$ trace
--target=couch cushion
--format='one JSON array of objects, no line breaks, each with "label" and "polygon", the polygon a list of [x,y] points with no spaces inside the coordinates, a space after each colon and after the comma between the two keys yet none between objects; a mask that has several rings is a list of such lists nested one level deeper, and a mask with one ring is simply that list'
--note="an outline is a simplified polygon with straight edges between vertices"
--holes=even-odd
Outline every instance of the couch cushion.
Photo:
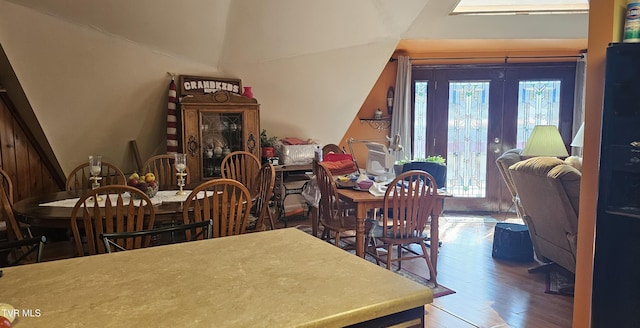
[{"label": "couch cushion", "polygon": [[579,171],[581,172],[582,168],[582,158],[581,158],[577,156],[569,156],[564,160],[565,164],[567,164],[575,168]]},{"label": "couch cushion", "polygon": [[551,178],[560,180],[572,206],[575,212],[577,213],[579,209],[580,184],[581,182],[581,172],[572,166],[567,164],[564,164],[553,167],[548,173],[548,176]]},{"label": "couch cushion", "polygon": [[509,169],[512,170],[516,169],[518,167],[527,167],[526,171],[532,174],[539,175],[546,175],[554,166],[560,165],[564,163],[563,161],[555,157],[534,157],[519,162],[511,166]]},{"label": "couch cushion", "polygon": [[572,166],[564,163],[564,161],[554,157],[535,157],[516,163],[510,167],[511,170],[520,168],[527,167],[527,172],[539,176],[546,176],[552,179],[558,179],[562,185],[568,197],[574,212],[578,213],[579,205],[580,184],[581,178],[581,172]]}]

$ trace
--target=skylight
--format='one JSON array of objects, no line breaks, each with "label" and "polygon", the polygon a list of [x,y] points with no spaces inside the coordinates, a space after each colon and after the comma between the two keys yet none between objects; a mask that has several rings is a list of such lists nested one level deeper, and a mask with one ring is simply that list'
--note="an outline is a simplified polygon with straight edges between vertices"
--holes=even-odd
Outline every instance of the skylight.
[{"label": "skylight", "polygon": [[460,0],[458,4],[454,9],[451,14],[475,14],[479,15],[508,14],[545,14],[558,13],[562,14],[577,13],[587,13],[589,8],[588,0]]}]

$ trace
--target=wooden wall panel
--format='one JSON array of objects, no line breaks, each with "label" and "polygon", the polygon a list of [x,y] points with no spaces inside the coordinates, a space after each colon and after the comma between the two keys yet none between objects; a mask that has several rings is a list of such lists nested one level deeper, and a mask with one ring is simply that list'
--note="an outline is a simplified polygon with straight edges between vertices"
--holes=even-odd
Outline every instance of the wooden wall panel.
[{"label": "wooden wall panel", "polygon": [[64,189],[64,182],[60,186],[61,177],[56,177],[46,164],[48,163],[47,159],[40,155],[38,145],[33,142],[29,137],[29,132],[24,130],[19,120],[11,109],[11,103],[7,101],[6,95],[0,89],[0,166],[10,175],[14,188],[14,201],[50,192]]}]

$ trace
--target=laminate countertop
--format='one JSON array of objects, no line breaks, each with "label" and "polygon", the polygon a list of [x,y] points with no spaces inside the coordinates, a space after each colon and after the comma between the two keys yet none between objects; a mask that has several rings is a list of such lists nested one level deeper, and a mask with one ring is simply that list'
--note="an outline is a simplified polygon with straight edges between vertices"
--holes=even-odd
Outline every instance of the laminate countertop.
[{"label": "laminate countertop", "polygon": [[20,313],[13,327],[294,327],[334,327],[350,325],[414,308],[422,308],[433,300],[430,289],[293,228],[270,231],[107,254],[3,268],[4,274],[0,279],[0,303],[12,304]]}]

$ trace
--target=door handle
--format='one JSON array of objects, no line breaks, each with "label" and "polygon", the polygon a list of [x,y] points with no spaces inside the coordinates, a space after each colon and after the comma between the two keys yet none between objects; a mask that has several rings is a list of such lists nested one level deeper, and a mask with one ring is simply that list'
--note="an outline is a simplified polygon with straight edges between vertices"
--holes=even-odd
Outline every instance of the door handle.
[{"label": "door handle", "polygon": [[501,151],[501,147],[499,146],[501,142],[501,139],[499,137],[495,137],[493,140],[493,142],[496,146],[493,151],[495,154],[499,154]]}]

